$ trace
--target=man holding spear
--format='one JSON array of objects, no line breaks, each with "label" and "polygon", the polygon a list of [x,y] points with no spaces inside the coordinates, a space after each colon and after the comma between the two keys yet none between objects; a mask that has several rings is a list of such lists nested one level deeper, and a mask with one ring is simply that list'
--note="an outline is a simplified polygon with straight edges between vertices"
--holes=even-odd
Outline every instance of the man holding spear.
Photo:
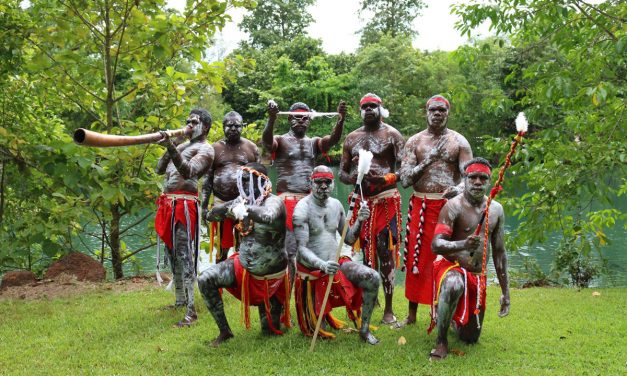
[{"label": "man holding spear", "polygon": [[285,244],[289,259],[290,283],[292,285],[295,272],[296,243],[294,238],[292,220],[293,211],[298,201],[308,195],[311,190],[310,176],[315,165],[315,161],[318,156],[326,154],[341,139],[346,112],[346,106],[344,101],[340,101],[338,108],[339,117],[330,135],[309,138],[306,134],[313,116],[317,114],[305,104],[297,101],[289,108],[288,119],[290,126],[290,131],[283,135],[274,136],[274,127],[279,111],[278,107],[274,101],[268,101],[268,112],[269,118],[262,135],[262,142],[265,149],[271,153],[271,158],[276,163],[277,177],[277,194],[284,202],[286,210],[286,224],[287,230]]},{"label": "man holding spear", "polygon": [[[360,150],[370,151],[373,156],[369,172],[364,176],[362,194],[354,197],[357,203],[366,201],[371,212],[371,216],[363,226],[359,238],[353,248],[363,250],[364,264],[379,271],[382,279],[385,297],[385,305],[382,324],[396,323],[396,318],[393,313],[392,302],[396,267],[399,261],[400,229],[401,224],[400,213],[401,198],[396,186],[399,177],[395,167],[400,163],[404,140],[400,132],[382,120],[389,115],[387,109],[383,108],[381,98],[369,92],[359,101],[363,126],[350,133],[344,142],[340,170],[340,179],[344,184],[354,185],[357,181]],[[358,219],[355,211],[351,219],[351,223]]]},{"label": "man holding spear", "polygon": [[[435,347],[430,354],[431,360],[440,360],[446,357],[449,351],[447,336],[449,326],[452,320],[461,340],[467,343],[476,343],[479,338],[485,310],[485,266],[487,261],[489,245],[492,249],[493,260],[501,291],[499,318],[509,314],[510,300],[507,269],[507,256],[504,244],[504,213],[501,205],[485,196],[490,182],[491,167],[488,161],[482,158],[474,158],[464,166],[464,192],[446,203],[440,213],[432,246],[433,251],[438,255],[433,265],[434,278],[433,282],[434,298],[432,304],[432,322],[429,332],[437,325],[438,333]],[[480,236],[474,230],[483,223],[483,218],[490,218],[484,222],[484,231]]]},{"label": "man holding spear", "polygon": [[[370,331],[369,325],[376,299],[380,282],[378,273],[362,264],[354,262],[347,256],[340,257],[339,262],[335,251],[341,246],[335,238],[339,232],[346,244],[352,245],[358,238],[362,225],[371,213],[366,205],[362,205],[357,212],[357,218],[347,232],[348,223],[341,203],[330,196],[334,186],[334,178],[332,170],[325,166],[316,166],[311,176],[312,192],[297,204],[294,213],[294,232],[298,249],[297,277],[295,287],[296,311],[301,332],[308,336],[315,335],[315,328],[321,314],[329,324],[337,330],[342,324],[329,313],[333,307],[345,306],[349,316],[359,327],[360,338],[370,344],[375,344],[379,342]],[[329,303],[323,298],[331,277],[332,285]],[[334,338],[333,333],[318,329],[323,338]]]}]

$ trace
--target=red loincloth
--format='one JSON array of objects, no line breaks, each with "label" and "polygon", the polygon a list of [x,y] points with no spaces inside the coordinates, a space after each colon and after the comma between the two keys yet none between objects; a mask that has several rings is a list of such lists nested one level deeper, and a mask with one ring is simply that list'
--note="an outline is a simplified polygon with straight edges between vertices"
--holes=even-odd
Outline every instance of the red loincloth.
[{"label": "red loincloth", "polygon": [[[173,241],[172,239],[176,223],[182,223],[187,229],[189,225],[189,231],[193,238],[189,240],[195,241],[198,216],[198,193],[183,191],[173,191],[161,195],[157,200],[158,209],[155,218],[155,230],[159,236],[169,249],[173,249]],[[187,221],[185,213],[185,206],[189,214],[189,224]]]},{"label": "red loincloth", "polygon": [[407,254],[405,288],[405,296],[410,302],[430,305],[432,301],[433,285],[433,273],[432,264],[436,257],[431,248],[431,244],[434,236],[434,232],[440,211],[447,201],[446,199],[426,199],[426,207],[424,217],[424,225],[418,257],[418,274],[414,274],[412,271],[414,263],[414,249],[419,231],[421,207],[424,199],[413,195],[410,200],[409,225],[409,232],[406,236],[406,246]]},{"label": "red loincloth", "polygon": [[234,260],[234,265],[236,281],[236,287],[227,289],[232,295],[242,302],[242,313],[244,322],[247,329],[250,329],[250,318],[249,307],[252,306],[264,305],[268,323],[270,330],[276,334],[283,334],[281,331],[274,327],[272,321],[270,313],[270,298],[275,296],[284,308],[281,318],[281,322],[287,327],[291,327],[289,312],[289,305],[290,291],[289,278],[287,270],[283,272],[274,274],[270,276],[259,276],[253,275],[244,268],[239,259],[239,254],[235,253],[229,258]]},{"label": "red loincloth", "polygon": [[452,319],[457,325],[462,326],[468,324],[471,314],[478,314],[485,309],[485,303],[486,295],[484,289],[481,295],[481,300],[477,302],[477,295],[479,284],[479,276],[472,273],[459,266],[457,262],[453,263],[440,256],[433,264],[433,272],[434,276],[433,283],[433,292],[434,298],[431,303],[431,314],[432,320],[428,332],[430,333],[437,323],[437,306],[440,293],[441,285],[445,276],[448,271],[455,271],[460,273],[464,279],[464,293],[459,299],[457,306]]},{"label": "red loincloth", "polygon": [[[394,252],[394,258],[396,261],[396,267],[399,267],[400,253],[399,255],[400,245],[401,220],[400,215],[401,199],[400,194],[397,189],[393,189],[365,198],[371,213],[370,216],[362,226],[358,240],[352,248],[356,250],[361,249],[364,253],[364,259],[369,267],[376,269],[378,268],[376,244],[376,238],[383,230],[387,229],[389,234],[388,245],[389,252]],[[350,221],[350,225],[353,225],[357,218],[361,197],[356,195],[353,211]],[[349,195],[349,204],[352,197]]]},{"label": "red loincloth", "polygon": [[229,248],[234,247],[235,243],[234,230],[235,221],[230,218],[226,218],[222,221],[218,222],[211,222],[212,240],[216,235],[219,240],[220,244],[220,248]]},{"label": "red loincloth", "polygon": [[284,201],[284,203],[286,210],[286,226],[289,231],[293,231],[293,215],[296,204],[303,198],[307,196],[307,194],[298,193],[282,192],[277,195]]},{"label": "red loincloth", "polygon": [[[330,275],[325,274],[320,270],[311,270],[297,262],[297,274],[295,282],[295,287],[296,310],[300,329],[303,334],[309,337],[313,335],[321,309],[323,298],[326,291]],[[346,307],[349,318],[354,321],[360,320],[362,302],[362,290],[352,284],[340,270],[334,276],[332,286],[324,313],[327,321],[333,328],[338,329],[344,326],[342,322],[331,315],[331,310],[336,307]],[[327,338],[333,338],[334,334],[320,329],[320,336]],[[340,265],[351,260],[347,256],[339,260]]]}]

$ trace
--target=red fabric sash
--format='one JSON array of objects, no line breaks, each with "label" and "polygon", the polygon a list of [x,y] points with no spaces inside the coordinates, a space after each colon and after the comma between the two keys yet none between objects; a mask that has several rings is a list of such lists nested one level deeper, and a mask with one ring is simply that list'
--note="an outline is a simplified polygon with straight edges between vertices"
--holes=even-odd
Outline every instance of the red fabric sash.
[{"label": "red fabric sash", "polygon": [[[465,287],[464,294],[460,297],[452,319],[460,326],[468,324],[470,317],[475,311],[477,303],[477,292],[479,280],[479,276],[467,271],[457,264],[443,258],[433,263],[433,284],[434,298],[431,304],[432,308],[432,321],[428,331],[429,333],[437,324],[437,306],[442,282],[445,276],[448,271],[455,271],[461,273],[463,278],[465,273]],[[484,311],[486,298],[485,290],[480,298],[480,311]]]},{"label": "red fabric sash", "polygon": [[[175,224],[180,222],[186,227],[188,226],[185,214],[185,201],[187,204],[190,220],[190,232],[194,237],[196,233],[197,215],[197,200],[188,200],[181,198],[173,199],[168,197],[167,194],[189,195],[198,197],[198,193],[194,192],[180,191],[175,191],[162,194],[157,200],[157,212],[155,218],[155,229],[157,233],[170,250],[173,246],[172,238]],[[172,222],[172,215],[174,209],[174,222]]]},{"label": "red fabric sash", "polygon": [[[280,321],[290,328],[289,305],[289,280],[287,271],[283,277],[272,279],[260,279],[254,278],[244,268],[239,259],[239,254],[235,253],[229,258],[234,260],[234,265],[236,281],[236,287],[232,288],[226,290],[243,303],[244,319],[247,329],[250,328],[250,322],[249,307],[252,306],[264,305],[270,330],[277,334],[284,334],[273,326],[270,311],[270,304],[269,299],[275,296],[284,308],[284,311]],[[241,295],[244,290],[245,296]]]},{"label": "red fabric sash", "polygon": [[213,233],[217,235],[220,230],[219,236],[220,242],[220,248],[230,248],[234,246],[234,220],[230,218],[226,218],[220,222],[212,222]]},{"label": "red fabric sash", "polygon": [[297,196],[289,196],[289,195],[284,198],[284,202],[286,210],[286,227],[291,231],[293,231],[293,215],[296,204],[302,199]]}]

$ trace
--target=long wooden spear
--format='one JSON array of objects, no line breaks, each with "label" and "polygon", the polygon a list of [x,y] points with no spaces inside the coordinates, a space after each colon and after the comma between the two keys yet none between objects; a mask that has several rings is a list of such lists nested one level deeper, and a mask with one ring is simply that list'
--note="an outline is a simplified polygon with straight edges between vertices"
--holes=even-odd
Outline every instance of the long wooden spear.
[{"label": "long wooden spear", "polygon": [[479,235],[480,230],[483,223],[485,220],[482,267],[479,284],[480,291],[477,295],[477,302],[475,312],[474,312],[477,318],[477,326],[480,327],[479,310],[481,295],[485,292],[486,286],[487,254],[487,246],[489,239],[489,211],[492,200],[502,189],[502,183],[504,179],[505,170],[511,165],[511,158],[513,155],[518,144],[521,143],[523,136],[527,133],[528,127],[528,123],[526,118],[524,112],[520,112],[515,121],[517,132],[509,151],[506,156],[504,165],[500,169],[498,178],[490,192],[487,200],[486,207],[475,231],[475,235]]}]

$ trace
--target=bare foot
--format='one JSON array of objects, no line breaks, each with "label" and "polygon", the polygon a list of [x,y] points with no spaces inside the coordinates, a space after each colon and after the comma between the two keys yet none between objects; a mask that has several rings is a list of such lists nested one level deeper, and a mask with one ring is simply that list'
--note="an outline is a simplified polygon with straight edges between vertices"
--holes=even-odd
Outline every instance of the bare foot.
[{"label": "bare foot", "polygon": [[234,337],[234,335],[230,332],[225,332],[227,333],[222,333],[212,341],[211,340],[210,346],[212,347],[216,347],[220,346],[223,342],[225,342]]},{"label": "bare foot", "polygon": [[369,331],[365,332],[366,333],[360,332],[359,334],[361,339],[367,343],[371,345],[375,345],[379,343],[380,341]]},{"label": "bare foot", "polygon": [[446,344],[445,344],[439,343],[441,344],[436,344],[436,348],[431,350],[429,357],[430,361],[440,361],[447,357],[448,352],[448,348]]},{"label": "bare foot", "polygon": [[194,324],[197,320],[197,315],[195,314],[191,315],[186,315],[183,320],[179,321],[175,326],[179,328],[185,327],[189,327]]},{"label": "bare foot", "polygon": [[409,317],[401,321],[397,322],[393,325],[390,327],[393,329],[400,329],[405,327],[409,325],[412,325],[416,323],[416,319],[415,318],[411,319]]},{"label": "bare foot", "polygon": [[381,324],[386,325],[388,325],[393,324],[397,322],[397,318],[395,317],[393,313],[385,313],[381,321]]}]

